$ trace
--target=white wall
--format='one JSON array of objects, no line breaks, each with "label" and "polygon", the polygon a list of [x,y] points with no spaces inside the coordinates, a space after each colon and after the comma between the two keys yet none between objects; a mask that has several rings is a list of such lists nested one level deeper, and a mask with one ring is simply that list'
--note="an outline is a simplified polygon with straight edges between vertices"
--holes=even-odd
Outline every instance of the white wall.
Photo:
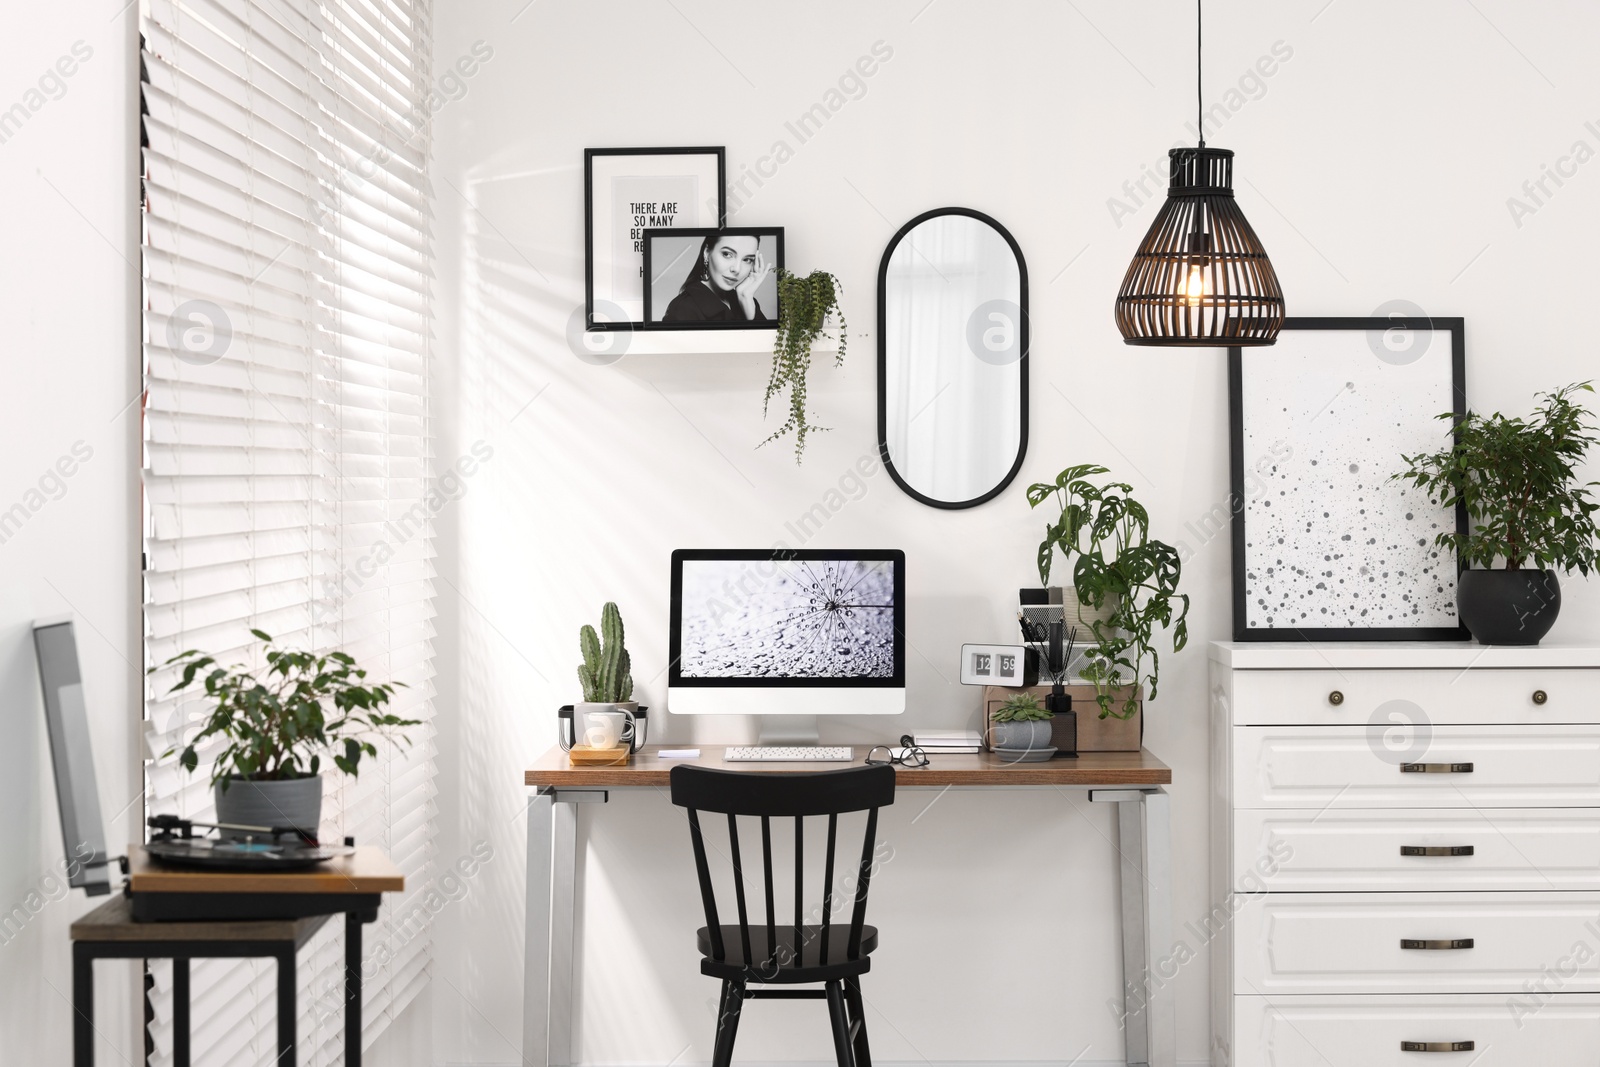
[{"label": "white wall", "polygon": [[[809,543],[904,547],[909,571],[910,727],[974,724],[976,691],[953,684],[959,642],[1009,639],[1015,589],[1031,582],[1038,528],[1022,489],[1073,462],[1100,461],[1137,486],[1162,537],[1193,549],[1183,585],[1194,597],[1191,648],[1167,660],[1146,743],[1175,769],[1176,929],[1206,912],[1206,643],[1230,634],[1227,536],[1202,544],[1184,529],[1227,495],[1225,354],[1124,348],[1112,325],[1112,296],[1156,204],[1123,193],[1176,142],[1193,143],[1193,7],[1186,2],[824,1],[810,5],[463,0],[439,7],[438,71],[481,39],[495,54],[439,114],[440,354],[460,393],[441,413],[441,457],[451,459],[480,437],[496,448],[442,532],[444,688],[446,859],[483,837],[499,857],[447,921],[435,985],[437,1060],[485,1064],[516,1060],[520,1031],[523,766],[554,742],[553,708],[574,698],[575,630],[609,598],[621,604],[645,701],[662,700],[669,551],[684,546],[768,546],[874,448],[875,276],[886,240],[913,214],[946,204],[979,208],[1005,223],[1023,248],[1033,285],[1032,440],[1021,476],[998,500],[950,514],[916,505],[879,472]],[[1581,139],[1600,150],[1600,77],[1589,54],[1600,12],[1575,0],[1554,4],[1254,0],[1210,6],[1206,54],[1210,100],[1232,105],[1211,143],[1236,150],[1239,200],[1272,254],[1294,315],[1367,315],[1395,297],[1467,321],[1469,391],[1474,404],[1521,412],[1534,392],[1596,373],[1587,316],[1598,276],[1587,266],[1600,215],[1600,164],[1587,165],[1517,226],[1506,200]],[[897,855],[874,886],[873,913],[886,935],[866,987],[876,1056],[888,1060],[1116,1060],[1122,1038],[1105,1004],[1118,988],[1111,819],[1080,796],[1046,791],[948,795],[914,824],[928,798],[906,793],[885,829]],[[853,330],[847,366],[814,372],[813,403],[824,425],[801,468],[784,447],[757,450],[765,356],[633,357],[600,367],[576,359],[565,336],[583,300],[582,149],[592,146],[725,144],[735,179],[779,141],[795,151],[733,216],[739,224],[784,224],[790,265],[839,274]],[[699,977],[688,935],[698,921],[682,825],[660,795],[617,796],[604,810],[585,809],[579,1059],[594,1063],[702,1062],[711,1054],[713,982]],[[826,1028],[813,1008],[757,1004],[741,1026],[740,1057],[754,1060],[827,1060]],[[785,129],[879,41],[894,54],[804,145]],[[1176,976],[1180,1060],[1208,1055],[1204,954]],[[1600,637],[1595,592],[1573,578],[1555,639]],[[661,737],[715,741],[747,737],[743,722],[670,721]],[[838,740],[869,743],[903,724],[833,722]],[[1276,50],[1272,75],[1228,99],[1221,95]]]},{"label": "white wall", "polygon": [[[117,853],[138,829],[142,781],[134,755],[139,716],[138,532],[137,181],[136,26],[119,3],[30,6],[0,40],[0,202],[5,203],[4,254],[0,256],[0,320],[5,322],[5,390],[0,395],[0,513],[21,502],[28,512],[20,527],[0,525],[0,905],[0,1064],[67,1063],[71,1054],[71,969],[67,925],[93,903],[60,881],[63,851],[31,636],[32,619],[74,613],[110,848]],[[98,1063],[135,1062],[142,1052],[133,963],[98,964]],[[90,457],[58,481],[45,476],[75,447]]]}]

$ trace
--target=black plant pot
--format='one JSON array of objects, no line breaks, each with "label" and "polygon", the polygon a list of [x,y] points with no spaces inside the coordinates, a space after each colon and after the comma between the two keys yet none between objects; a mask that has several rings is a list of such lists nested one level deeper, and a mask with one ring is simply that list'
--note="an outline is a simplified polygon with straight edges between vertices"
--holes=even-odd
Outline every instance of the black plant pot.
[{"label": "black plant pot", "polygon": [[1557,577],[1553,571],[1528,569],[1497,570],[1466,570],[1458,578],[1458,609],[1463,624],[1479,642],[1488,645],[1537,645],[1553,626],[1559,613],[1561,600]]}]

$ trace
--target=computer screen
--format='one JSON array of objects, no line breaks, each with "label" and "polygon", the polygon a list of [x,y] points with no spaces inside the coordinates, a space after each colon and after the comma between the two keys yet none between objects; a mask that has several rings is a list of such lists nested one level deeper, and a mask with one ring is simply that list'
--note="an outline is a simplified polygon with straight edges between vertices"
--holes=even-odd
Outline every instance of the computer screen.
[{"label": "computer screen", "polygon": [[[724,689],[781,690],[836,690],[805,713],[845,712],[838,704],[852,689],[903,690],[905,682],[904,597],[904,554],[897,550],[681,550],[673,554],[669,678],[672,711],[726,710],[726,701],[699,709],[689,692]],[[759,711],[771,704],[742,706],[742,711]],[[792,701],[774,713],[794,713]]]}]

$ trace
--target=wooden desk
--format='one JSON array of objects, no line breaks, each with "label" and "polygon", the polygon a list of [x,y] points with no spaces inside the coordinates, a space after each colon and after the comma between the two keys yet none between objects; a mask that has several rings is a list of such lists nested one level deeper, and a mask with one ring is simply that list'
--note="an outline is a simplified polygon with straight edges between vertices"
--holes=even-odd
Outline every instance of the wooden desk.
[{"label": "wooden desk", "polygon": [[[1087,789],[1091,802],[1116,803],[1123,952],[1126,1062],[1130,1067],[1172,1067],[1175,1063],[1175,1019],[1170,989],[1155,976],[1156,961],[1171,948],[1170,797],[1161,787],[1172,783],[1171,769],[1146,750],[1135,753],[1084,753],[1078,759],[1007,765],[991,754],[933,756],[928,768],[897,768],[897,788],[1027,787]],[[569,1067],[572,1063],[572,990],[577,849],[575,804],[605,803],[612,788],[667,787],[672,766],[682,763],[753,773],[792,773],[842,768],[846,763],[725,763],[722,746],[686,745],[702,751],[697,759],[661,759],[659,746],[648,746],[624,766],[574,766],[559,747],[546,752],[525,773],[525,784],[533,789],[529,805],[526,960],[523,1057],[526,1067]],[[854,765],[860,765],[868,749],[857,744]]]},{"label": "wooden desk", "polygon": [[[1054,759],[1046,762],[1007,764],[991,753],[933,756],[927,768],[897,767],[896,788],[916,787],[1028,785],[1043,786],[1147,787],[1171,784],[1171,769],[1147,751],[1136,752],[1083,753],[1076,759]],[[671,767],[681,764],[740,771],[778,773],[810,772],[849,766],[842,762],[810,763],[727,763],[723,757],[726,746],[699,745],[700,757],[688,759],[663,759],[659,755],[660,748],[686,746],[647,746],[628,764],[616,766],[573,765],[559,747],[546,752],[525,774],[525,784],[534,788],[668,786]],[[856,745],[856,765],[863,761],[867,749]]]}]

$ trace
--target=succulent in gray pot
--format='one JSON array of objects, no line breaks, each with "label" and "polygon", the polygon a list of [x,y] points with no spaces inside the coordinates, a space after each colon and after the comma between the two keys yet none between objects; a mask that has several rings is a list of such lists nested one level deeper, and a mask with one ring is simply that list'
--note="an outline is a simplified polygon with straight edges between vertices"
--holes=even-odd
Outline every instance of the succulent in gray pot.
[{"label": "succulent in gray pot", "polygon": [[993,712],[988,745],[1004,759],[1023,759],[1036,754],[1054,751],[1052,745],[1052,713],[1033,694],[1024,692],[1010,698]]},{"label": "succulent in gray pot", "polygon": [[1589,492],[1598,482],[1580,482],[1575,470],[1597,439],[1588,411],[1571,399],[1576,392],[1594,392],[1586,381],[1538,395],[1543,401],[1527,420],[1496,413],[1486,417],[1470,411],[1458,421],[1453,412],[1438,416],[1455,424],[1451,446],[1434,453],[1401,457],[1407,468],[1392,477],[1426,492],[1430,501],[1449,507],[1462,506],[1471,524],[1468,532],[1451,531],[1437,535],[1435,545],[1455,552],[1461,565],[1457,599],[1461,622],[1480,643],[1496,645],[1536,645],[1553,627],[1562,605],[1556,571],[1588,573],[1600,563],[1600,531],[1593,516],[1600,508]]},{"label": "succulent in gray pot", "polygon": [[213,708],[200,729],[178,752],[178,763],[191,773],[197,769],[201,751],[221,742],[210,767],[219,824],[224,824],[223,836],[248,837],[255,831],[227,827],[294,828],[315,837],[321,821],[323,753],[330,753],[337,770],[356,777],[363,755],[376,756],[375,736],[407,742],[397,729],[420,724],[385,710],[399,683],[367,684],[365,672],[344,652],[321,654],[275,648],[272,636],[254,629],[251,633],[266,644],[265,668],[256,673],[243,666],[220,667],[213,657],[190,649],[149,670],[149,675],[181,668],[181,675],[168,692],[179,692],[199,683]]}]

